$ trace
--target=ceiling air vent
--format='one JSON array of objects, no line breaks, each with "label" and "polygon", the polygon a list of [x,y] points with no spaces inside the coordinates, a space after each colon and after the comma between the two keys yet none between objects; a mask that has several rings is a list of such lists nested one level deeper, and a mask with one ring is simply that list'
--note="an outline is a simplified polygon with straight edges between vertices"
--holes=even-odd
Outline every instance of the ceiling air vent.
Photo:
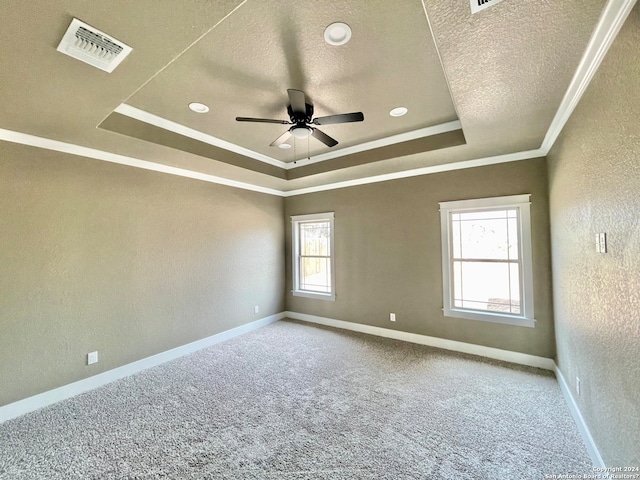
[{"label": "ceiling air vent", "polygon": [[471,12],[473,14],[492,6],[498,4],[503,0],[470,0]]},{"label": "ceiling air vent", "polygon": [[82,22],[77,19],[73,19],[69,27],[56,50],[107,72],[112,72],[132,50],[132,48],[94,28]]}]

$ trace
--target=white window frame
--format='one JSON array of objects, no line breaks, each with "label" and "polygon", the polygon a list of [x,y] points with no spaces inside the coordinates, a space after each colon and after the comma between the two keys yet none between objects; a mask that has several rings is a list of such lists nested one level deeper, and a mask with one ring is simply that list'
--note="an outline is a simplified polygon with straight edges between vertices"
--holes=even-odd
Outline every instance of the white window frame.
[{"label": "white window frame", "polygon": [[[291,216],[292,232],[292,259],[293,285],[292,294],[295,296],[333,301],[335,301],[335,262],[334,239],[334,212],[328,212],[326,213],[311,214]],[[300,254],[299,247],[299,230],[298,226],[302,223],[310,222],[326,221],[330,224],[329,253],[331,276],[331,291],[328,293],[309,291],[300,289],[300,265],[299,258]]]},{"label": "white window frame", "polygon": [[[530,214],[530,194],[517,195],[458,201],[440,202],[442,250],[443,296],[443,312],[446,317],[460,318],[529,327],[535,327],[533,296],[533,273]],[[490,312],[454,307],[453,302],[452,246],[452,214],[477,210],[479,211],[500,208],[519,209],[519,256],[521,268],[521,286],[522,298],[520,299],[522,307],[521,314]]]}]

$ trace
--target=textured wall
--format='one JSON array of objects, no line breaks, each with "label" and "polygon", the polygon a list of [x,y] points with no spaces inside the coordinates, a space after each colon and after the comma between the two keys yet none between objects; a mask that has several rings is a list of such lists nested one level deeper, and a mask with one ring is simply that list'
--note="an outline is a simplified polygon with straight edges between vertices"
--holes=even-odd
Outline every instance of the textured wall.
[{"label": "textured wall", "polygon": [[[284,276],[282,198],[7,143],[0,143],[0,366],[0,406],[229,329],[283,310]],[[101,362],[87,367],[86,353],[98,349]],[[260,314],[254,314],[253,305],[260,305]]]},{"label": "textured wall", "polygon": [[[604,60],[599,70],[548,157],[555,315],[559,367],[574,390],[574,395],[607,466],[640,465],[640,122],[640,65],[636,56],[640,45],[640,7],[636,6]],[[607,232],[609,247],[608,254],[596,254],[594,236],[600,232]],[[581,395],[575,391],[575,376],[581,378]]]},{"label": "textured wall", "polygon": [[[552,318],[548,209],[545,159],[531,160],[423,176],[285,198],[285,220],[291,215],[335,211],[336,302],[291,296],[291,241],[288,227],[286,236],[287,310],[455,340],[552,358],[555,354]],[[537,324],[535,328],[513,326],[453,318],[444,318],[442,312],[441,243],[439,201],[445,201],[531,193],[534,274],[534,296]],[[389,322],[389,312],[397,313],[396,323]]]}]

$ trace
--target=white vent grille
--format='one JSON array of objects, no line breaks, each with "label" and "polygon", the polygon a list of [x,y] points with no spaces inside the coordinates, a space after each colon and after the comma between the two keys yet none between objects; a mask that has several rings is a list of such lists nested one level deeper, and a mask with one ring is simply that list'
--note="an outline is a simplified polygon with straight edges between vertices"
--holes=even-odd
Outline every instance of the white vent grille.
[{"label": "white vent grille", "polygon": [[132,48],[94,28],[82,22],[74,18],[59,45],[57,50],[63,53],[107,72],[112,72],[122,61],[131,52]]},{"label": "white vent grille", "polygon": [[498,4],[503,0],[470,0],[471,12],[473,14],[492,6]]}]

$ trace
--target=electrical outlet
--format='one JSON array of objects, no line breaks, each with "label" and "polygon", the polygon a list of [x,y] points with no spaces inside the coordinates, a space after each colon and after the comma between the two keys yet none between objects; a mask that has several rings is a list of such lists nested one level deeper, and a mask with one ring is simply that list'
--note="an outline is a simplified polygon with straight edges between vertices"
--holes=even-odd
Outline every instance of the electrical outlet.
[{"label": "electrical outlet", "polygon": [[257,313],[255,314],[259,313],[259,306],[257,305],[255,306],[254,307],[254,313]]},{"label": "electrical outlet", "polygon": [[98,351],[94,351],[87,354],[87,365],[90,365],[98,362]]},{"label": "electrical outlet", "polygon": [[576,376],[576,392],[578,396],[580,396],[581,390],[580,388],[581,386],[579,377]]},{"label": "electrical outlet", "polygon": [[396,320],[396,314],[394,313],[390,313],[390,321],[395,322]]}]

